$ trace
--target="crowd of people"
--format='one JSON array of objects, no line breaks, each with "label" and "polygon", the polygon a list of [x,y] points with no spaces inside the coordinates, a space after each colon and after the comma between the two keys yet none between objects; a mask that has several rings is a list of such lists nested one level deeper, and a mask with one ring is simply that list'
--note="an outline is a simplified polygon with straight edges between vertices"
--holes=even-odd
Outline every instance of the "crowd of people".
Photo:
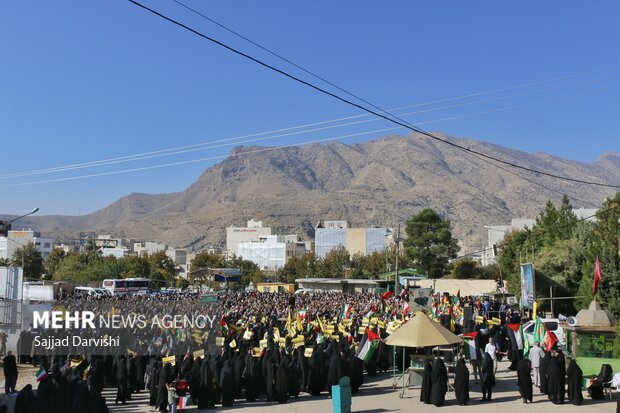
[{"label": "crowd of people", "polygon": [[[136,392],[148,391],[150,405],[163,412],[190,403],[202,408],[233,405],[240,400],[285,403],[304,392],[314,396],[331,394],[332,385],[337,385],[344,376],[349,377],[352,392],[357,393],[365,379],[390,370],[394,364],[403,372],[402,357],[415,352],[426,355],[420,401],[438,406],[443,406],[448,388],[448,368],[442,358],[433,358],[428,349],[397,349],[396,357],[383,339],[413,316],[408,292],[395,297],[391,294],[316,292],[299,294],[247,292],[225,292],[219,294],[217,305],[203,304],[198,296],[141,296],[78,300],[66,299],[55,304],[54,308],[90,310],[100,313],[142,313],[150,316],[163,313],[187,314],[216,311],[216,324],[205,334],[197,328],[128,328],[123,333],[128,344],[119,349],[80,352],[73,348],[63,348],[36,353],[32,351],[32,335],[59,334],[53,330],[36,330],[21,332],[19,353],[41,368],[41,374],[36,395],[28,385],[18,393],[15,412],[104,412],[108,409],[101,393],[105,386],[117,388],[115,403],[127,403]],[[475,356],[459,353],[453,365],[455,398],[460,405],[469,404],[470,364],[475,384],[480,380],[483,402],[492,402],[498,361],[506,356],[511,362],[510,369],[516,372],[516,382],[524,403],[533,402],[533,388],[537,387],[554,403],[582,404],[581,384],[583,374],[573,359],[566,370],[562,348],[534,346],[524,358],[524,348],[516,344],[514,331],[506,325],[523,322],[519,313],[498,302],[458,295],[454,297],[431,295],[428,315],[438,319],[446,313],[454,315],[467,306],[473,309],[474,329]],[[112,330],[78,331],[83,335],[111,334]],[[444,325],[459,334],[464,323]],[[501,322],[487,323],[492,311]],[[362,353],[369,346],[375,351]],[[568,399],[564,392],[568,382]]]}]

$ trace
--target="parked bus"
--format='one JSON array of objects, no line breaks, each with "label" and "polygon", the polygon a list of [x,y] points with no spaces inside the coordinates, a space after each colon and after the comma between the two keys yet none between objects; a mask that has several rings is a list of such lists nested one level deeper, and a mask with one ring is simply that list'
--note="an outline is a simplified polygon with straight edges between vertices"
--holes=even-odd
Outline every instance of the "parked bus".
[{"label": "parked bus", "polygon": [[131,295],[136,294],[141,291],[148,291],[150,288],[150,280],[145,278],[127,278],[125,279],[107,279],[103,280],[102,286],[104,290],[110,291],[112,295],[117,296]]}]

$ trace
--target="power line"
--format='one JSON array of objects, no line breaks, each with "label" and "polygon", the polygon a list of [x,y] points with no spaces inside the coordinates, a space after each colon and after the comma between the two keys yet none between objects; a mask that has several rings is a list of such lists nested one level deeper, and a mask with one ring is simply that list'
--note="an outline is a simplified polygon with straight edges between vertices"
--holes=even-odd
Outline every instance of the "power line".
[{"label": "power line", "polygon": [[391,114],[388,116],[347,99],[311,83],[284,71],[222,42],[204,34],[180,22],[162,14],[134,0],[127,0],[132,3],[166,20],[232,52],[252,61],[266,68],[297,82],[340,101],[381,118],[433,139],[469,153],[479,155],[490,160],[496,161],[514,168],[536,173],[554,178],[583,184],[615,188],[620,188],[620,185],[616,185],[590,181],[568,177],[531,168],[500,159],[444,139],[425,131],[410,124]]},{"label": "power line", "polygon": [[[18,172],[10,174],[0,175],[0,179],[6,179],[45,174],[65,172],[73,170],[98,167],[115,164],[144,160],[224,147],[232,145],[237,145],[320,131],[347,126],[356,125],[381,120],[374,117],[369,119],[337,124],[318,128],[306,129],[310,126],[336,122],[342,119],[327,121],[317,122],[299,126],[280,129],[274,131],[257,133],[229,138],[218,139],[196,144],[147,152],[119,157],[49,168]],[[620,76],[599,79],[542,90],[531,91],[468,102],[459,104],[417,111],[402,113],[400,117],[449,109],[475,104],[507,99],[514,97],[554,91],[581,85],[616,79]],[[559,97],[531,102],[520,105],[506,107],[480,112],[480,114],[526,107],[547,102],[585,96],[590,94],[601,93],[618,89],[613,88],[600,91],[585,92],[580,94]],[[275,132],[292,130],[291,132],[253,139],[241,140],[249,137],[260,136]],[[470,113],[439,120],[449,120],[478,115],[477,113]],[[436,122],[435,121],[417,123],[419,125]],[[365,114],[360,117],[366,117],[371,115]],[[401,110],[401,108],[391,110]],[[303,129],[298,131],[294,129]]]},{"label": "power line", "polygon": [[[403,129],[403,127],[397,126],[387,128],[344,135],[322,139],[306,141],[301,143],[263,148],[259,150],[248,151],[237,154],[221,155],[189,160],[134,168],[116,171],[97,173],[60,178],[0,185],[0,188],[8,188],[48,183],[70,181],[89,178],[107,176],[136,172],[201,162],[231,157],[253,153],[262,152],[297,146],[302,146],[314,143],[320,143],[384,132],[393,131]],[[453,116],[418,123],[422,125],[474,116],[478,116],[482,115],[527,107],[561,99],[584,96],[584,94],[575,95],[556,98],[518,105],[499,108],[478,112]],[[597,93],[603,93],[620,89],[620,87],[610,89],[586,93],[586,95]],[[472,155],[493,165],[490,161],[474,155]],[[233,143],[238,144],[244,143],[244,141]],[[260,139],[270,139],[268,137]],[[520,178],[522,176],[514,174]]]}]

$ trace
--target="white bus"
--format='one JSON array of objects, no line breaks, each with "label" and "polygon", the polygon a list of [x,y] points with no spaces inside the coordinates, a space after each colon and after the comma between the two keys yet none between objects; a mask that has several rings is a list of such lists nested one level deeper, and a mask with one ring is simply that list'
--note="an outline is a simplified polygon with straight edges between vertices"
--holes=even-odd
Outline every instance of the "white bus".
[{"label": "white bus", "polygon": [[150,280],[145,278],[128,278],[124,279],[105,279],[102,284],[102,288],[110,292],[112,295],[117,296],[132,295],[137,293],[140,291],[148,291],[150,288]]}]

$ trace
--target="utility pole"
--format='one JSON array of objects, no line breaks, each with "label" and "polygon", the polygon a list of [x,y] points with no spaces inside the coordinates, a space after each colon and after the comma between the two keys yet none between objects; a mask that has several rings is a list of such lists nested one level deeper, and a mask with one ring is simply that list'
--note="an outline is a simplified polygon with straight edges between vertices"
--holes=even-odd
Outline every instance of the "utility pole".
[{"label": "utility pole", "polygon": [[398,294],[399,263],[400,247],[400,222],[397,227],[396,240],[395,239],[396,247],[395,269],[394,294],[396,297]]}]

